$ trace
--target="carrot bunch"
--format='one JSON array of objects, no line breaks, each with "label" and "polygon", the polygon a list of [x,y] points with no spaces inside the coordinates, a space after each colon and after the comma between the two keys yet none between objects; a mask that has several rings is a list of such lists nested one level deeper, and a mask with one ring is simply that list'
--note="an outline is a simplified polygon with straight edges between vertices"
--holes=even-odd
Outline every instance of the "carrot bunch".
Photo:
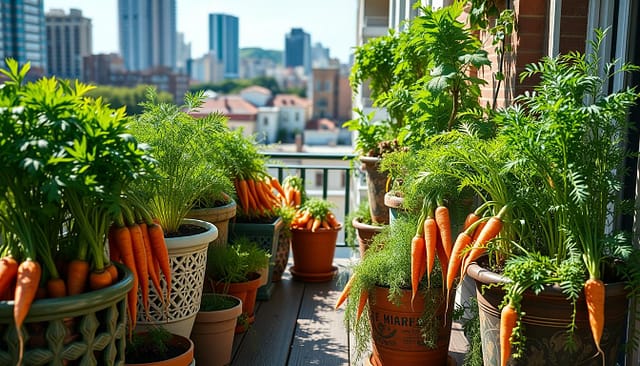
[{"label": "carrot bunch", "polygon": [[288,206],[296,208],[300,207],[305,199],[304,195],[304,187],[302,178],[297,176],[287,176],[283,182],[283,189],[284,193],[282,196],[282,204]]},{"label": "carrot bunch", "polygon": [[342,226],[331,209],[332,204],[327,201],[316,198],[311,198],[301,205],[299,209],[297,210],[291,226],[293,228],[311,230],[313,233],[320,229],[326,229],[339,230]]},{"label": "carrot bunch", "polygon": [[420,282],[426,274],[428,286],[431,286],[431,276],[437,259],[442,270],[444,279],[452,250],[451,237],[451,226],[448,208],[441,202],[436,204],[425,199],[422,209],[421,216],[417,224],[416,234],[412,240],[411,260],[412,266],[411,270],[412,276],[411,280],[412,284],[412,298],[415,297]]},{"label": "carrot bunch", "polygon": [[265,174],[257,174],[246,178],[240,177],[235,177],[234,183],[239,202],[239,205],[243,213],[248,216],[271,216],[275,208],[281,206],[281,197],[285,196],[286,192],[280,184],[278,180]]},{"label": "carrot bunch", "polygon": [[[125,215],[118,217],[111,227],[109,234],[109,250],[111,260],[123,263],[133,272],[134,282],[132,289],[128,292],[128,311],[131,324],[130,329],[134,329],[137,316],[138,293],[139,293],[145,313],[149,317],[149,294],[150,284],[154,287],[160,299],[165,306],[169,302],[171,285],[171,272],[169,258],[162,227],[145,213],[141,213],[137,220],[131,211],[124,209]],[[163,275],[167,287],[163,289],[161,280]]]}]

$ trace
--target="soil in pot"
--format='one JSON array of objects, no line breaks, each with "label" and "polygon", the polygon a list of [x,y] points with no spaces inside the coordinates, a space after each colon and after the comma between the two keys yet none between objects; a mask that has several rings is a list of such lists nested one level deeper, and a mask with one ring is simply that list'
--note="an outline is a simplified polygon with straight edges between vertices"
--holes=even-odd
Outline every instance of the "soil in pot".
[{"label": "soil in pot", "polygon": [[155,327],[146,332],[136,333],[126,348],[125,365],[145,365],[188,366],[193,360],[194,344],[189,338],[172,334],[160,327]]}]

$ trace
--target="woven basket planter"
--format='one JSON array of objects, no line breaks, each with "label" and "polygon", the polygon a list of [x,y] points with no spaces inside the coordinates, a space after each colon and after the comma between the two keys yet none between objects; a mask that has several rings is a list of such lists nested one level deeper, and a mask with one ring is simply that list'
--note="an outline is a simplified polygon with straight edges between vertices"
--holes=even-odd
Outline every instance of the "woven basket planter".
[{"label": "woven basket planter", "polygon": [[[34,301],[22,329],[26,341],[23,365],[65,365],[69,364],[96,365],[123,365],[125,355],[127,310],[126,305],[126,296],[133,284],[133,274],[122,265],[116,264],[121,278],[116,284],[103,289],[57,299],[45,299]],[[13,317],[13,301],[0,301],[0,365],[16,365],[18,360],[18,338]]]},{"label": "woven basket planter", "polygon": [[[208,229],[204,232],[199,234],[165,239],[169,254],[172,276],[172,284],[169,304],[165,313],[161,298],[151,283],[149,286],[150,320],[146,320],[146,315],[143,308],[141,298],[138,302],[138,314],[137,323],[140,328],[149,325],[161,325],[170,332],[188,338],[191,332],[195,318],[199,310],[204,282],[208,245],[217,238],[217,229],[212,223],[193,219],[185,219],[182,223],[195,225]],[[161,285],[166,288],[166,282],[162,278]]]}]

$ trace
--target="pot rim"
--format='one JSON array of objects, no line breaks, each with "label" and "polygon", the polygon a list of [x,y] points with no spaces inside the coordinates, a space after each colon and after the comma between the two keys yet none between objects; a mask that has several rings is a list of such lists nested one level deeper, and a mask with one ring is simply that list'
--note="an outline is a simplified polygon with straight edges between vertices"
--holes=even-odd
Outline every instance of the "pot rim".
[{"label": "pot rim", "polygon": [[[102,289],[85,292],[77,295],[66,296],[61,298],[39,299],[34,301],[31,306],[25,322],[29,323],[48,320],[52,318],[58,318],[75,317],[86,313],[88,308],[98,308],[103,309],[120,300],[133,286],[133,273],[121,263],[114,263],[118,268],[121,277],[118,282]],[[0,301],[0,319],[10,319],[13,324],[13,316],[14,300],[8,301]],[[55,312],[51,311],[55,308]]]},{"label": "pot rim", "polygon": [[359,221],[357,217],[356,217],[354,218],[353,218],[351,223],[354,228],[358,229],[362,229],[376,231],[381,231],[384,227],[386,225],[373,225],[364,223],[360,221]]},{"label": "pot rim", "polygon": [[[320,227],[313,233],[322,232],[327,232],[340,231],[343,227],[342,223],[340,223],[340,225],[336,228],[332,228],[328,229]],[[301,228],[291,228],[291,231],[304,232],[310,232],[311,234],[311,229]]]},{"label": "pot rim", "polygon": [[182,220],[182,224],[189,224],[201,227],[206,229],[206,231],[201,233],[192,235],[177,237],[165,238],[165,242],[168,248],[173,249],[179,249],[202,245],[206,246],[217,238],[218,234],[217,228],[212,224],[202,220],[186,218]]}]

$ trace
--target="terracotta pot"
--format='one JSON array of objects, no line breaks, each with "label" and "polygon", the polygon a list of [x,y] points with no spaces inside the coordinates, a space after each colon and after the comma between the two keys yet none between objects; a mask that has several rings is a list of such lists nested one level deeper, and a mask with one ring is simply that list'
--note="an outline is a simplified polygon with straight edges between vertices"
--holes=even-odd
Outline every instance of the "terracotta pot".
[{"label": "terracotta pot", "polygon": [[[168,250],[172,275],[171,282],[171,298],[167,308],[162,300],[164,295],[158,293],[153,285],[149,284],[150,317],[147,319],[140,296],[138,302],[138,312],[137,325],[141,330],[148,326],[161,325],[171,333],[185,337],[189,336],[200,304],[205,275],[208,244],[217,238],[217,228],[212,224],[204,221],[192,219],[185,219],[183,223],[199,226],[207,230],[198,234],[179,237],[166,238],[165,242]],[[162,276],[161,285],[166,288],[166,282]]]},{"label": "terracotta pot", "polygon": [[[551,286],[536,296],[532,291],[525,291],[521,305],[525,314],[521,321],[524,327],[524,333],[526,340],[523,359],[511,360],[509,365],[540,365],[551,366],[580,365],[603,366],[602,358],[598,356],[589,325],[586,306],[583,296],[579,297],[576,306],[576,328],[574,340],[577,348],[572,351],[565,349],[567,338],[566,332],[570,323],[572,306],[558,286]],[[483,287],[487,284],[504,283],[505,278],[484,268],[474,262],[468,269],[468,275],[476,281],[477,295],[480,314],[480,321],[484,366],[500,365],[499,336],[500,306],[504,293],[500,287]],[[605,365],[616,365],[618,351],[626,328],[626,316],[628,309],[627,293],[623,283],[606,284],[605,309],[605,329],[600,343],[605,355]]]},{"label": "terracotta pot", "polygon": [[389,221],[392,222],[396,219],[401,215],[406,212],[406,211],[403,205],[404,203],[404,197],[398,196],[392,192],[387,192],[384,196],[384,205],[388,208],[389,214]]},{"label": "terracotta pot", "polygon": [[282,230],[279,235],[278,240],[277,250],[275,258],[272,279],[273,282],[277,282],[280,281],[285,270],[288,262],[291,244],[291,235],[289,231]]},{"label": "terracotta pot", "polygon": [[218,231],[218,236],[212,243],[212,245],[226,245],[228,241],[229,225],[229,220],[235,217],[237,205],[235,201],[223,206],[207,208],[193,209],[189,211],[187,217],[204,221],[214,224]]},{"label": "terracotta pot", "polygon": [[217,283],[214,290],[218,293],[224,293],[239,298],[242,302],[242,314],[246,316],[247,324],[238,324],[236,327],[236,333],[240,333],[246,331],[248,328],[248,324],[254,323],[255,319],[255,313],[254,315],[257,293],[262,277],[256,274],[254,279],[246,282],[225,284],[223,283]]},{"label": "terracotta pot", "polygon": [[[382,287],[377,287],[370,293],[369,314],[372,331],[372,352],[371,363],[378,366],[401,365],[405,366],[440,365],[447,365],[449,344],[450,340],[453,304],[453,295],[449,299],[449,305],[445,321],[445,311],[447,307],[441,289],[433,288],[427,300],[422,296],[417,296],[413,303],[413,310],[411,304],[411,290],[402,290],[402,294],[399,307],[388,300],[389,289]],[[426,306],[431,308],[436,307],[435,316],[430,320],[432,326],[436,328],[437,336],[435,348],[428,348],[423,341],[422,331],[418,323]]]},{"label": "terracotta pot", "polygon": [[354,218],[351,223],[356,230],[357,239],[359,246],[360,258],[363,258],[366,250],[368,249],[373,237],[382,231],[383,226],[371,225],[362,223],[356,218]]},{"label": "terracotta pot", "polygon": [[183,353],[179,354],[179,355],[169,359],[154,362],[138,363],[132,363],[126,362],[125,365],[150,366],[187,366],[194,365],[194,345],[191,339],[179,335],[173,334],[173,337],[169,340],[169,344],[174,347],[178,347],[183,349]]},{"label": "terracotta pot", "polygon": [[367,173],[367,184],[368,198],[372,220],[376,224],[389,224],[389,211],[384,204],[384,196],[386,192],[386,188],[388,177],[387,173],[382,173],[378,170],[381,158],[375,157],[366,157],[362,156],[360,160],[362,164],[362,169]]},{"label": "terracotta pot", "polygon": [[292,276],[296,279],[309,282],[323,282],[331,280],[337,272],[337,267],[333,265],[333,261],[338,233],[342,227],[335,229],[327,229],[321,228],[314,232],[310,230],[293,228],[291,244],[293,255],[293,265],[290,269]]},{"label": "terracotta pot", "polygon": [[200,310],[197,315],[191,335],[193,341],[195,346],[195,359],[198,365],[221,366],[230,364],[231,360],[234,336],[238,317],[242,312],[242,302],[239,298],[229,295],[208,293],[203,295],[202,300],[204,304],[207,297],[228,297],[236,302],[235,306],[225,309],[208,311],[204,310]]}]

